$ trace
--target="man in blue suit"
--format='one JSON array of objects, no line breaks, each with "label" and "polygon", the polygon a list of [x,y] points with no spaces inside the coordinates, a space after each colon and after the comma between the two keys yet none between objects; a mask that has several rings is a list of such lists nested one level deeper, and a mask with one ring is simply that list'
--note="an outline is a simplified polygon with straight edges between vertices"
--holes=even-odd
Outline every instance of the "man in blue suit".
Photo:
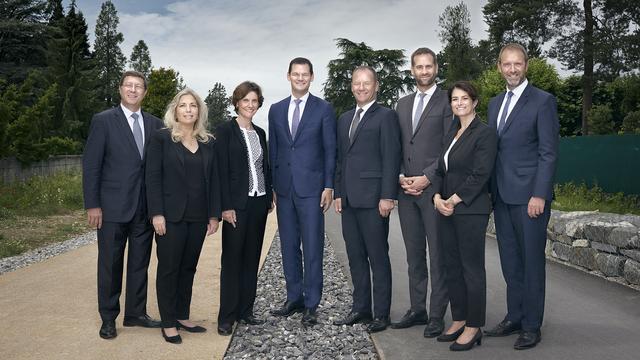
[{"label": "man in blue suit", "polygon": [[541,339],[540,329],[543,319],[545,292],[545,258],[546,230],[549,219],[559,138],[559,124],[556,101],[554,96],[529,84],[526,78],[528,59],[526,51],[520,44],[507,44],[501,50],[497,66],[507,84],[507,91],[491,99],[488,109],[488,123],[498,132],[498,151],[491,183],[496,231],[503,274],[507,285],[507,315],[496,327],[486,332],[486,336],[503,336],[521,333],[513,347],[518,350],[533,348]]},{"label": "man in blue suit", "polygon": [[287,293],[287,299],[281,308],[271,311],[274,315],[287,317],[295,313],[304,311],[302,323],[307,326],[317,324],[316,310],[321,298],[323,281],[324,213],[332,204],[336,151],[336,121],[333,108],[329,103],[309,93],[310,85],[314,78],[312,64],[308,59],[299,57],[290,61],[287,78],[291,85],[292,95],[271,106],[268,117],[269,121],[269,153],[273,179],[273,189],[276,196],[278,223]]}]

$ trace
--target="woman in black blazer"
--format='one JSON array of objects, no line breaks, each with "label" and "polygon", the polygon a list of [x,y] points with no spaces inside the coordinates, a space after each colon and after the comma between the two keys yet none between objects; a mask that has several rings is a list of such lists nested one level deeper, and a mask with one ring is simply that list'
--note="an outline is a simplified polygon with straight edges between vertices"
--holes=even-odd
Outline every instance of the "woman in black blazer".
[{"label": "woman in black blazer", "polygon": [[254,317],[253,307],[256,294],[257,274],[267,217],[272,208],[271,174],[268,162],[266,135],[264,130],[252,123],[252,118],[263,103],[262,91],[256,83],[246,81],[237,86],[232,95],[232,102],[238,117],[219,125],[216,130],[217,144],[221,178],[222,217],[224,221],[222,231],[222,246],[220,288],[220,306],[218,316],[218,334],[227,336],[231,334],[234,323],[238,321],[251,325],[259,325],[265,321]]},{"label": "woman in black blazer", "polygon": [[491,208],[488,186],[488,181],[494,165],[497,148],[497,135],[475,115],[475,108],[478,102],[476,89],[468,82],[462,81],[455,83],[448,92],[452,109],[455,116],[449,133],[445,139],[444,153],[440,156],[436,175],[432,181],[436,193],[433,198],[435,207],[439,211],[440,231],[445,256],[446,278],[450,300],[453,322],[450,328],[436,339],[439,341],[456,341],[449,347],[453,351],[470,350],[476,342],[480,346],[482,335],[481,328],[485,323],[486,302],[485,243],[485,235]]},{"label": "woman in black blazer", "polygon": [[169,343],[182,343],[178,328],[191,332],[205,332],[205,328],[194,324],[188,319],[194,276],[205,236],[217,232],[221,208],[219,178],[213,138],[206,130],[207,122],[207,107],[193,90],[187,88],[179,92],[168,105],[164,120],[166,127],[155,132],[149,141],[146,160],[146,185],[148,210],[156,235],[158,265],[156,282],[158,303],[162,322],[162,335]]}]

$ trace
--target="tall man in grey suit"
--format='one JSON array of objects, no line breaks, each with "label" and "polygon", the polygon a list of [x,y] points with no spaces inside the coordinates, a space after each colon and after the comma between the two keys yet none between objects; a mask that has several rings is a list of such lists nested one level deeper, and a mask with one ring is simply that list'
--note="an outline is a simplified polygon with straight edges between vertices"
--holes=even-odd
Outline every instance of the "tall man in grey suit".
[{"label": "tall man in grey suit", "polygon": [[[400,320],[391,327],[398,329],[426,323],[423,336],[431,338],[440,335],[444,329],[443,318],[447,308],[448,300],[444,273],[445,269],[441,243],[438,236],[437,213],[432,202],[434,191],[431,182],[437,168],[438,158],[442,150],[444,138],[451,125],[453,116],[446,91],[438,88],[435,82],[438,71],[438,66],[435,53],[427,48],[419,48],[411,55],[411,71],[416,80],[417,91],[398,100],[397,109],[402,137],[403,158],[399,180],[400,188],[398,196],[398,211],[407,257],[411,307]],[[431,276],[431,293],[428,315],[426,311],[426,302],[429,272]],[[428,248],[430,272],[427,266],[427,243]]]},{"label": "tall man in grey suit", "polygon": [[391,300],[391,269],[388,251],[389,214],[394,207],[394,200],[397,195],[397,181],[399,170],[401,148],[397,117],[395,111],[381,106],[375,102],[378,89],[378,82],[375,70],[367,66],[360,66],[353,71],[351,87],[357,104],[356,108],[346,112],[339,117],[337,132],[338,154],[335,181],[335,210],[342,215],[342,230],[347,252],[353,286],[353,301],[351,312],[345,318],[336,320],[335,325],[351,325],[371,320],[372,316],[371,284],[373,279],[373,321],[366,326],[369,332],[383,331],[389,324],[389,316]]},{"label": "tall man in grey suit", "polygon": [[147,216],[144,182],[144,147],[152,133],[163,126],[162,120],[141,110],[141,104],[147,90],[146,78],[140,72],[126,71],[120,81],[120,105],[97,114],[93,117],[83,156],[83,196],[89,224],[97,229],[98,245],[98,303],[102,324],[99,334],[103,339],[111,339],[117,336],[115,320],[120,311],[119,299],[121,291],[125,247],[128,241],[127,275],[124,326],[160,327],[160,322],[152,319],[147,314],[147,272],[150,258],[153,235],[153,228]]},{"label": "tall man in grey suit", "polygon": [[532,348],[540,342],[545,298],[545,260],[546,230],[549,219],[559,139],[559,125],[556,100],[554,96],[529,84],[526,78],[528,59],[525,48],[519,44],[507,44],[501,50],[497,66],[506,81],[506,91],[491,99],[488,108],[488,123],[498,133],[498,151],[491,183],[491,191],[494,204],[495,225],[502,270],[507,286],[507,313],[504,319],[494,328],[486,332],[486,336],[505,336],[515,333],[521,333],[513,347],[518,350]]}]

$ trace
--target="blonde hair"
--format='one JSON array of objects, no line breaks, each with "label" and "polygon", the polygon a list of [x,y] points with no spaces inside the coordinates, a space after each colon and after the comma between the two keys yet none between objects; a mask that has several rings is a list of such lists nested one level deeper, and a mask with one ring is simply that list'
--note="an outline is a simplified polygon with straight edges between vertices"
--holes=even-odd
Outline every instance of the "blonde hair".
[{"label": "blonde hair", "polygon": [[168,105],[163,119],[165,126],[171,131],[171,137],[174,142],[179,142],[182,140],[183,136],[177,121],[176,112],[180,99],[185,95],[189,95],[193,96],[197,103],[198,109],[198,116],[193,127],[193,135],[198,141],[206,143],[213,137],[207,130],[208,118],[208,110],[207,106],[198,94],[193,90],[189,88],[185,88],[177,93]]}]

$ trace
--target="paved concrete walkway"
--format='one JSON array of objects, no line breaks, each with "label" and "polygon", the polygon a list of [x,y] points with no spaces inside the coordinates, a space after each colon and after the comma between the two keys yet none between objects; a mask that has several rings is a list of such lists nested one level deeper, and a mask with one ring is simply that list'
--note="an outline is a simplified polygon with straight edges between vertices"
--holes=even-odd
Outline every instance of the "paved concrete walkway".
[{"label": "paved concrete walkway", "polygon": [[[516,351],[512,347],[517,335],[501,338],[483,338],[482,346],[474,348],[471,352],[455,353],[448,350],[449,343],[441,343],[423,337],[423,326],[399,330],[390,329],[372,336],[383,359],[582,359],[640,359],[640,292],[556,263],[547,261],[547,288],[545,320],[542,329],[542,341],[536,348],[525,351]],[[393,276],[393,293],[391,315],[392,320],[398,320],[409,308],[409,301],[406,256],[396,211],[393,211],[391,221],[389,242]],[[487,294],[487,326],[492,327],[504,317],[506,310],[504,281],[501,273],[496,241],[488,237],[486,246]],[[349,274],[339,216],[330,210],[327,217],[327,233],[345,270]],[[451,321],[448,310],[446,321],[448,327]]]},{"label": "paved concrete walkway", "polygon": [[[103,340],[97,335],[101,322],[97,309],[96,271],[97,267],[97,244],[88,245],[33,265],[0,276],[0,358],[7,359],[222,359],[231,337],[220,337],[216,331],[217,311],[219,303],[219,283],[221,238],[220,232],[206,239],[195,280],[191,311],[191,319],[209,329],[206,334],[192,334],[182,331],[183,345],[168,344],[163,339],[159,329],[148,329],[136,327],[122,327],[122,312],[116,322],[118,337],[112,340]],[[159,318],[155,286],[156,263],[154,246],[149,274],[148,311],[152,317]],[[269,215],[263,250],[263,260],[277,229],[275,212]],[[121,309],[125,302],[121,296]]]}]

